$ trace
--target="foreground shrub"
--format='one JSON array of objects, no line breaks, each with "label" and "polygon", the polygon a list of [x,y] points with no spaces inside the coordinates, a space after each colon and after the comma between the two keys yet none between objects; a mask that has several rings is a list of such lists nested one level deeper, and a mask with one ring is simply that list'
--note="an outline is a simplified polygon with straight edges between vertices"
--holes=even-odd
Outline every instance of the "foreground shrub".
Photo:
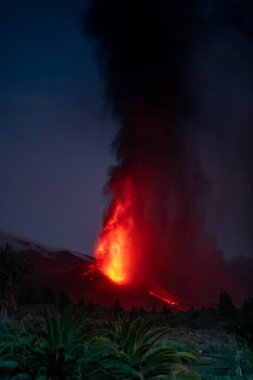
[{"label": "foreground shrub", "polygon": [[249,297],[244,303],[242,310],[241,321],[240,326],[238,330],[238,335],[241,336],[253,349],[253,298]]},{"label": "foreground shrub", "polygon": [[18,375],[27,376],[32,379],[36,378],[43,379],[39,376],[45,376],[45,378],[64,379],[68,376],[74,376],[77,372],[77,362],[84,349],[84,344],[87,339],[87,329],[86,320],[83,316],[72,309],[68,309],[64,314],[54,311],[46,311],[46,322],[44,326],[38,324],[31,328],[11,331],[7,334],[2,331],[0,337],[0,371],[9,375],[13,378]]},{"label": "foreground shrub", "polygon": [[218,379],[244,379],[246,380],[253,379],[253,353],[250,349],[250,347],[241,342],[237,340],[233,337],[225,344],[221,346],[220,344],[211,344],[204,346],[200,355],[203,360],[203,366],[197,367],[198,371],[201,375],[201,379],[205,380]]},{"label": "foreground shrub", "polygon": [[197,379],[196,375],[189,371],[185,363],[197,359],[195,355],[183,352],[177,352],[175,348],[164,345],[159,339],[170,331],[166,328],[159,328],[153,329],[151,325],[140,318],[130,321],[120,318],[111,322],[107,328],[99,333],[89,328],[87,314],[76,307],[72,306],[61,312],[47,310],[45,314],[45,323],[36,324],[31,328],[18,329],[7,324],[0,329],[0,367],[1,379],[33,379],[37,380],[54,379],[76,379],[100,380],[109,379],[115,380],[128,379],[149,379],[160,378],[167,379],[174,378],[178,375],[178,379],[190,378]]},{"label": "foreground shrub", "polygon": [[166,345],[159,340],[171,331],[170,329],[162,327],[160,328],[153,328],[151,323],[141,318],[130,320],[118,318],[108,323],[107,337],[115,344],[120,355],[121,360],[136,372],[134,379],[153,379],[164,375],[166,379],[179,375],[179,378],[199,378],[195,374],[190,371],[187,366],[182,363],[189,361],[196,361],[198,358],[194,354],[186,352],[178,352],[171,346]]}]

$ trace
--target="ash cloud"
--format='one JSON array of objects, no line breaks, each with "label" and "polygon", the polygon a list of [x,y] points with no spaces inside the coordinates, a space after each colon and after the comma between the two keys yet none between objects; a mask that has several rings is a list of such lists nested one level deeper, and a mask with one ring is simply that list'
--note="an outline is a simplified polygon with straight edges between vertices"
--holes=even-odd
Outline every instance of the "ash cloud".
[{"label": "ash cloud", "polygon": [[[85,21],[85,31],[97,40],[97,52],[107,86],[107,97],[111,100],[114,114],[121,126],[113,145],[119,164],[111,169],[107,188],[113,199],[122,196],[122,182],[130,176],[136,190],[133,210],[138,238],[134,238],[136,249],[134,260],[137,269],[133,276],[150,287],[157,284],[184,299],[200,301],[215,301],[220,291],[226,290],[231,292],[237,300],[242,298],[243,292],[232,276],[219,250],[225,250],[225,256],[230,257],[234,239],[228,233],[243,217],[250,231],[246,203],[234,204],[247,194],[251,208],[250,194],[251,178],[247,179],[251,165],[252,154],[249,147],[252,137],[249,127],[252,119],[250,108],[253,84],[247,77],[253,60],[251,52],[241,52],[241,41],[246,50],[252,46],[253,29],[249,20],[251,9],[248,2],[222,1],[201,2],[196,0],[165,1],[139,0],[92,0]],[[245,113],[248,117],[244,130],[249,132],[249,140],[241,139],[238,147],[238,132],[241,120],[245,120]],[[235,162],[238,173],[243,168],[245,175],[238,175],[239,187],[234,184],[232,167]],[[243,94],[241,100],[236,95],[237,90]],[[252,245],[246,232],[249,250]],[[106,215],[105,224],[111,209],[110,205]],[[227,159],[222,158],[222,153],[227,153]],[[239,228],[239,242],[242,235]]]},{"label": "ash cloud", "polygon": [[206,15],[208,28],[204,42],[199,37],[189,59],[191,82],[197,88],[195,95],[198,100],[198,109],[193,122],[195,148],[198,152],[202,175],[209,184],[209,189],[204,202],[204,211],[209,230],[215,235],[218,246],[223,252],[226,259],[230,261],[238,256],[253,257],[252,222],[253,201],[252,203],[253,178],[252,174],[253,162],[252,146],[253,136],[252,124],[253,120],[252,106],[253,102],[253,5],[251,1],[233,1],[225,0],[213,2]]}]

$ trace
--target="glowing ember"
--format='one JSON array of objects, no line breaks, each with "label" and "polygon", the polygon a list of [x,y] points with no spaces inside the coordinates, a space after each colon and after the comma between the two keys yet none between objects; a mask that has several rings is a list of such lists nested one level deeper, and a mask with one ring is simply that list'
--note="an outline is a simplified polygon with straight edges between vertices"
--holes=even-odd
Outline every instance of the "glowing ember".
[{"label": "glowing ember", "polygon": [[133,221],[130,210],[131,204],[129,197],[129,193],[127,191],[128,196],[123,198],[121,201],[115,200],[112,205],[105,225],[100,234],[99,240],[97,245],[95,254],[97,259],[98,267],[109,279],[118,284],[124,284],[129,283],[130,279],[129,269],[131,257],[131,247],[130,240],[131,230],[133,226]]}]

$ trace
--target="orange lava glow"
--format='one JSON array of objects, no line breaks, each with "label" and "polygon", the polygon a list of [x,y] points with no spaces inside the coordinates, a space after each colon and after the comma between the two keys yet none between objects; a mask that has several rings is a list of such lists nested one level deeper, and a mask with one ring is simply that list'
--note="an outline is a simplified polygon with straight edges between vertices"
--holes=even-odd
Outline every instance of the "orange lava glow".
[{"label": "orange lava glow", "polygon": [[105,225],[100,234],[95,253],[99,269],[112,281],[118,284],[126,284],[130,282],[129,269],[131,258],[131,250],[129,237],[133,226],[133,222],[130,211],[131,205],[129,197],[124,197],[121,201],[117,200],[113,203]]},{"label": "orange lava glow", "polygon": [[118,285],[127,285],[140,286],[145,292],[175,308],[180,309],[181,305],[165,290],[156,287],[151,290],[149,285],[150,281],[149,274],[145,260],[149,260],[145,255],[149,248],[150,235],[152,237],[152,231],[146,227],[149,225],[145,219],[145,213],[141,214],[143,218],[137,219],[139,203],[144,195],[144,191],[138,192],[129,176],[116,183],[115,187],[111,188],[114,196],[106,215],[103,228],[101,229],[95,249],[97,268],[101,272],[114,283]]},{"label": "orange lava glow", "polygon": [[172,298],[173,297],[167,296],[165,297],[158,293],[151,290],[150,292],[149,290],[149,294],[158,299],[162,301],[172,307],[176,309],[184,311],[188,309],[187,308],[179,302]]}]

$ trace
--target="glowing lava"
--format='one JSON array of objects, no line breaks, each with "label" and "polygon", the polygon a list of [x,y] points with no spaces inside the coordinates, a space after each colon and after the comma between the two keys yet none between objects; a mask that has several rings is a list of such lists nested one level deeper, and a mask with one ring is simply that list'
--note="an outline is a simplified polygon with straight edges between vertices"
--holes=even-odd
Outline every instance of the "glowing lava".
[{"label": "glowing lava", "polygon": [[169,305],[174,307],[178,307],[179,305],[179,303],[169,298],[161,296],[162,295],[158,294],[153,291],[149,291],[149,294],[158,299]]},{"label": "glowing lava", "polygon": [[154,297],[162,301],[167,304],[173,308],[183,311],[185,311],[189,309],[184,305],[172,298],[172,296],[168,295],[166,295],[166,297],[161,295],[161,293],[165,293],[163,292],[165,291],[157,292],[150,290],[152,291],[147,292]]},{"label": "glowing lava", "polygon": [[[132,251],[131,248],[131,231],[133,227],[133,219],[131,215],[131,209],[130,192],[131,191],[126,191],[120,200],[117,199],[112,203],[107,216],[104,227],[100,234],[95,253],[99,270],[101,270],[109,279],[118,284],[125,284],[130,282],[130,274],[129,272],[130,268]],[[125,184],[128,190],[130,190],[130,184],[128,180]]]},{"label": "glowing lava", "polygon": [[[103,274],[113,282],[119,285],[129,285],[138,286],[145,292],[174,308],[178,309],[182,308],[181,304],[164,289],[156,286],[151,289],[149,276],[141,277],[143,269],[145,274],[148,273],[145,261],[146,259],[145,254],[149,249],[149,244],[152,240],[152,233],[145,212],[141,214],[141,218],[138,219],[138,210],[140,206],[144,202],[145,196],[145,191],[138,192],[130,176],[122,179],[113,186],[112,191],[114,196],[106,214],[103,227],[100,233],[95,252],[97,267]],[[155,256],[150,267],[152,272],[155,267]],[[143,261],[139,260],[141,256]]]}]

